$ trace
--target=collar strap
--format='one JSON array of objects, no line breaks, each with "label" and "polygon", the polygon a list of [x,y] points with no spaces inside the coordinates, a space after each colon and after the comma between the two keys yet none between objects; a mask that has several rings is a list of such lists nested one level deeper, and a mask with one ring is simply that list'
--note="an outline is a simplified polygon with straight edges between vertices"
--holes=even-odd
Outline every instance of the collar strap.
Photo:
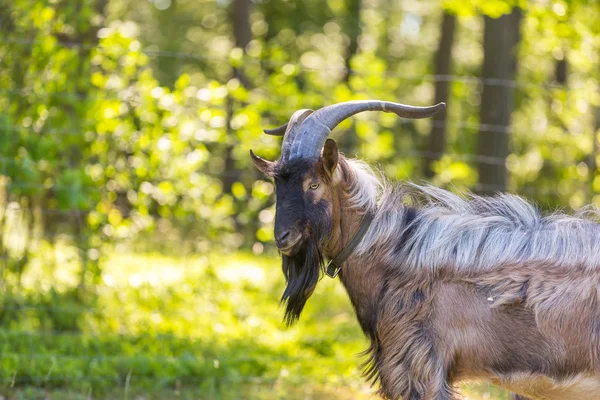
[{"label": "collar strap", "polygon": [[334,258],[330,260],[326,268],[326,275],[334,279],[338,274],[341,268],[343,263],[347,260],[358,245],[366,233],[370,225],[374,218],[375,213],[368,212],[364,217],[358,229],[350,241],[342,251]]}]

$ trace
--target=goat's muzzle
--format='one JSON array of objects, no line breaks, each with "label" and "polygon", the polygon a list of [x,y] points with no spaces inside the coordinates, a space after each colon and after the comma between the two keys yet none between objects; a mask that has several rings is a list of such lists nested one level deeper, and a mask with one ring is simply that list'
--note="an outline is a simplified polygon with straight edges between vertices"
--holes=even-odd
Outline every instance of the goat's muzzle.
[{"label": "goat's muzzle", "polygon": [[301,232],[293,228],[287,230],[278,232],[275,233],[275,239],[276,245],[280,252],[285,255],[292,256],[296,254],[299,250],[303,241],[303,236]]}]

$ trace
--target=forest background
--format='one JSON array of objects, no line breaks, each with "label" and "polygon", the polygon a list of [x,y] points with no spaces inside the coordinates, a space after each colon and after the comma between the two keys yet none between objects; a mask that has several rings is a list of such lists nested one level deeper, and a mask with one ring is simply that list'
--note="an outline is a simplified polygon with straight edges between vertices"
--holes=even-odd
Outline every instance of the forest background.
[{"label": "forest background", "polygon": [[[277,159],[281,140],[261,134],[262,129],[282,125],[295,110],[355,99],[377,98],[423,106],[445,100],[449,109],[430,120],[401,120],[390,114],[365,113],[341,124],[332,135],[345,153],[373,163],[390,179],[426,181],[457,191],[519,193],[548,210],[575,210],[589,203],[600,204],[599,146],[600,120],[600,5],[595,1],[535,0],[412,1],[392,0],[150,0],[0,0],[0,394],[4,398],[375,398],[360,376],[358,352],[367,347],[340,284],[324,279],[298,325],[286,329],[278,302],[284,284],[273,241],[274,186],[253,168],[247,151],[252,148],[266,158]],[[464,396],[474,399],[505,399],[508,394],[483,384],[463,387]]]}]

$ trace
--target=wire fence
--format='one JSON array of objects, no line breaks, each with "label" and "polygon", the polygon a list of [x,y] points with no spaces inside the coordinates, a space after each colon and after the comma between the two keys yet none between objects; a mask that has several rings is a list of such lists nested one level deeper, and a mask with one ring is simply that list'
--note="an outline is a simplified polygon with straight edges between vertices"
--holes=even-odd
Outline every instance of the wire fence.
[{"label": "wire fence", "polygon": [[[170,281],[166,272],[158,278],[138,277],[135,284],[115,285],[106,274],[101,276],[88,301],[77,294],[82,291],[82,278],[77,285],[62,283],[66,289],[49,288],[49,281],[60,275],[60,267],[43,276],[44,262],[51,264],[45,254],[37,258],[41,284],[24,283],[19,293],[5,292],[6,282],[0,282],[0,394],[10,393],[28,385],[47,390],[68,387],[87,393],[87,397],[111,397],[115,389],[127,391],[138,385],[147,393],[167,389],[174,393],[186,387],[199,387],[201,396],[216,398],[231,384],[247,384],[273,391],[281,381],[309,386],[300,375],[290,375],[285,366],[297,364],[307,367],[327,358],[328,362],[347,362],[346,355],[332,354],[331,343],[307,343],[311,351],[303,355],[287,350],[270,350],[256,346],[261,341],[261,326],[245,315],[243,299],[232,305],[221,299],[219,292],[230,283],[218,273],[218,267],[186,270]],[[359,69],[323,66],[314,67],[300,63],[258,59],[245,56],[245,64],[271,68],[291,66],[303,73],[346,73],[366,78],[376,74],[409,82],[460,82],[480,89],[486,86],[573,94],[589,88],[584,85],[565,85],[543,82],[486,78],[466,75],[417,75],[394,71],[373,72]],[[75,224],[67,232],[37,232],[27,239],[18,234],[0,233],[0,241],[15,242],[64,236],[77,241],[87,241],[91,235],[85,228],[87,215],[97,211],[97,206],[53,207],[12,202],[2,213],[3,222],[7,216],[38,214],[74,218]],[[408,149],[393,152],[396,159],[410,159],[416,166],[425,161],[445,159],[455,162],[501,166],[514,162],[514,158],[496,157],[465,150],[438,152],[419,149]],[[51,181],[29,182],[9,181],[1,188],[8,193],[19,190],[46,192],[104,195],[128,193],[129,187],[84,187]],[[103,135],[95,129],[55,128],[21,126],[8,123],[0,126],[0,133],[13,138],[22,135],[50,136],[58,141],[84,137],[88,143]],[[60,99],[74,102],[91,99],[126,100],[128,94],[107,95],[25,88],[3,88],[0,93],[27,99]],[[220,332],[219,307],[228,311],[229,322],[239,319],[256,325],[256,339],[237,344],[235,334],[226,339],[239,346],[236,352],[219,344]],[[512,126],[471,123],[450,120],[427,122],[432,127],[443,128],[467,135],[484,133],[526,137],[528,132],[515,130]],[[159,50],[148,48],[139,50],[149,57],[231,64],[230,57]],[[212,280],[213,287],[202,287],[209,295],[186,291],[192,299],[202,303],[196,308],[179,299],[175,309],[163,304],[184,286]],[[552,196],[567,200],[571,189],[525,185],[518,188],[519,193],[533,197]],[[250,182],[259,178],[256,172],[203,167],[198,172],[217,181],[247,175]],[[20,256],[0,247],[0,272],[12,268],[19,274],[19,263],[29,257],[26,250]],[[579,163],[591,165],[588,154],[585,158],[568,160],[543,159],[542,166],[557,169],[576,168]],[[55,40],[54,44],[74,51],[99,49],[97,44]],[[9,168],[20,168],[25,161],[21,155],[0,158],[0,176]],[[1,37],[0,43],[32,47],[46,44],[43,40]],[[355,385],[361,380],[357,372],[355,380],[339,375],[334,382],[324,382],[333,387]],[[215,105],[197,98],[197,110],[229,111],[225,105]],[[58,169],[73,166],[66,149],[51,166]],[[504,191],[505,185],[474,184],[469,187],[475,191]],[[142,216],[139,211],[121,207],[118,214],[125,219]],[[197,213],[172,218],[201,225]],[[202,194],[177,193],[176,200],[197,200]],[[280,320],[280,310],[260,313],[265,319]],[[179,238],[159,237],[157,241],[177,247]],[[198,261],[189,259],[182,244],[179,255],[186,266]],[[25,160],[38,168],[47,161],[43,156]],[[395,128],[404,129],[413,121],[399,120]],[[270,288],[254,287],[247,283],[249,292],[263,292]],[[155,242],[147,241],[145,251],[156,251]],[[584,181],[577,190],[590,191],[590,182]],[[226,293],[235,300],[241,287]],[[70,248],[53,249],[54,253],[69,253]],[[269,301],[275,304],[279,298],[269,293]],[[249,356],[243,354],[246,349],[256,347]],[[273,376],[273,364],[278,365],[278,375]],[[206,332],[194,331],[194,325],[201,326]],[[159,293],[154,297],[147,295],[146,291]],[[123,261],[122,269],[133,267]],[[75,249],[83,254],[90,249]],[[273,342],[284,341],[277,335]],[[347,340],[340,336],[335,341]]]},{"label": "wire fence", "polygon": [[[555,90],[567,92],[576,91],[588,88],[585,84],[570,86],[548,82],[535,83],[529,82],[522,82],[508,79],[488,78],[475,76],[448,74],[442,75],[413,75],[392,71],[374,72],[336,67],[311,67],[287,61],[246,58],[243,63],[254,64],[270,67],[280,68],[287,65],[293,66],[304,72],[348,72],[354,75],[362,76],[379,75],[398,78],[409,81],[454,82],[471,83],[486,86],[492,86],[512,88],[536,88],[546,90]],[[216,61],[228,63],[232,60],[228,57],[180,52],[163,51],[152,49],[145,50],[141,51],[150,57],[173,58],[183,60],[193,60]],[[86,44],[75,42],[57,41],[57,45],[74,49],[81,49],[90,50],[99,48],[97,44]],[[7,38],[0,38],[0,43],[12,43],[27,46],[42,44],[43,42],[29,39]],[[123,48],[119,45],[115,45],[119,49]]]}]

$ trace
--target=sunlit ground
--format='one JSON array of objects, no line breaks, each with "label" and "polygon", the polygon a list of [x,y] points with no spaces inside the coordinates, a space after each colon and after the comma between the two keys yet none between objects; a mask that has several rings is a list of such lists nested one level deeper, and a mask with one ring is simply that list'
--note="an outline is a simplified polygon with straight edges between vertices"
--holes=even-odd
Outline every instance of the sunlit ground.
[{"label": "sunlit ground", "polygon": [[[0,329],[2,394],[11,398],[38,398],[67,399],[101,398],[162,399],[168,398],[233,399],[376,399],[374,392],[361,378],[359,366],[363,359],[357,354],[367,347],[345,293],[337,280],[323,279],[299,323],[288,329],[281,323],[282,311],[277,303],[284,283],[277,259],[243,254],[225,257],[214,254],[209,256],[176,258],[154,255],[113,254],[106,264],[95,307],[82,310],[76,303],[61,300],[60,293],[48,308],[22,311],[27,318]],[[462,393],[468,399],[509,399],[505,393],[488,385],[464,386]],[[82,333],[71,330],[74,323]],[[29,282],[37,281],[31,276]]]}]

